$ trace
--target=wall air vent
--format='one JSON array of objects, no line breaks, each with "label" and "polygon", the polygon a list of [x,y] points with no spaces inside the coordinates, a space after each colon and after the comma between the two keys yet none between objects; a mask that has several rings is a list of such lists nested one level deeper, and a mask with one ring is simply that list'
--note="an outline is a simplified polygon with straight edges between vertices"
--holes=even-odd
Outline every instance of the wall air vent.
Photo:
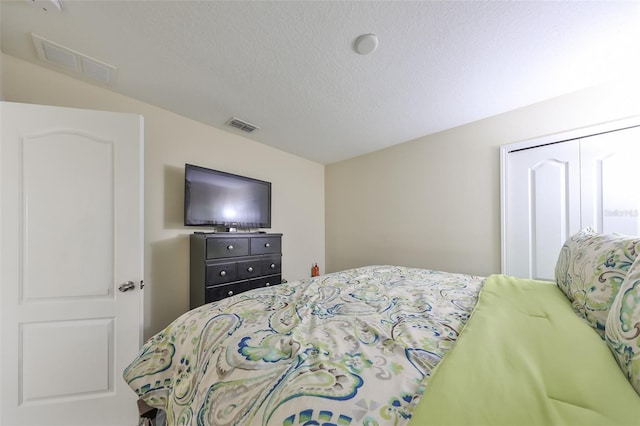
[{"label": "wall air vent", "polygon": [[231,127],[233,127],[240,130],[245,132],[250,133],[258,129],[259,129],[259,127],[245,121],[239,119],[235,117],[232,117],[226,124]]}]

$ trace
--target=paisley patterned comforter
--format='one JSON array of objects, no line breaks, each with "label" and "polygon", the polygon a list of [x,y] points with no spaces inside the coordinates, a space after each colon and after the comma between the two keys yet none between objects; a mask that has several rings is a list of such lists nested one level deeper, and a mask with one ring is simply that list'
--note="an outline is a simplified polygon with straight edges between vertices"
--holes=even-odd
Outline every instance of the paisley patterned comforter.
[{"label": "paisley patterned comforter", "polygon": [[292,425],[315,424],[353,425],[401,425],[407,423],[433,369],[453,344],[475,305],[482,281],[480,277],[393,266],[371,266],[246,292],[193,310],[183,315],[146,343],[138,356],[124,372],[124,377],[134,391],[150,405],[165,409],[169,425]]}]

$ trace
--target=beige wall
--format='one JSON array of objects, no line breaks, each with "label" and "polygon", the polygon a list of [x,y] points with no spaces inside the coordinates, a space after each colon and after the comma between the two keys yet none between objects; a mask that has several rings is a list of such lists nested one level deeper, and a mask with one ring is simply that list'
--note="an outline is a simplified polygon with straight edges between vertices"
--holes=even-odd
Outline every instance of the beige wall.
[{"label": "beige wall", "polygon": [[617,84],[568,95],[456,128],[357,158],[327,166],[325,173],[326,232],[327,272],[376,263],[404,265],[483,275],[500,271],[500,196],[499,145],[567,131],[640,114],[640,91],[637,85]]},{"label": "beige wall", "polygon": [[219,130],[2,54],[2,94],[3,100],[138,113],[145,117],[145,239],[146,243],[145,278],[149,285],[146,291],[146,335],[155,332],[188,307],[188,229],[182,226],[182,168],[186,161],[274,182],[273,231],[284,233],[284,276],[291,281],[307,276],[312,261],[326,266],[321,272],[330,272],[373,263],[396,264],[486,275],[500,270],[499,145],[563,132],[640,114],[640,91],[637,86],[619,85],[588,90],[483,120],[326,167],[253,142],[240,136]]},{"label": "beige wall", "polygon": [[143,115],[145,126],[145,283],[145,335],[149,337],[189,308],[188,236],[193,230],[182,226],[184,163],[192,163],[273,182],[272,232],[283,232],[283,277],[290,281],[307,277],[314,262],[324,265],[324,166],[254,142],[233,133],[224,131],[193,121],[172,113],[9,56],[1,54],[1,98],[8,101],[134,113]]}]

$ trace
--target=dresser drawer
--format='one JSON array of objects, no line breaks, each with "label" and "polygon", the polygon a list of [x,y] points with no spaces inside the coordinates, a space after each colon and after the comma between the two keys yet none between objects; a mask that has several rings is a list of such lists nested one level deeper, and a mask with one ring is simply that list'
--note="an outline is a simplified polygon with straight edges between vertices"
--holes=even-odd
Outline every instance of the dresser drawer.
[{"label": "dresser drawer", "polygon": [[255,259],[243,261],[238,261],[237,264],[238,275],[239,279],[247,279],[257,277],[263,275],[262,266],[262,260],[258,258],[259,259]]},{"label": "dresser drawer", "polygon": [[268,254],[273,254],[281,252],[281,237],[253,237],[251,240],[251,255]]},{"label": "dresser drawer", "polygon": [[245,256],[249,254],[249,237],[230,237],[228,238],[211,238],[206,240],[206,258],[208,259],[241,256]]},{"label": "dresser drawer", "polygon": [[205,288],[205,303],[219,300],[244,292],[253,288],[255,288],[255,284],[253,284],[249,281],[242,281],[229,284],[214,286]]},{"label": "dresser drawer", "polygon": [[262,277],[255,279],[245,281],[241,281],[223,285],[213,286],[205,288],[205,303],[208,303],[219,300],[248,291],[253,289],[267,287],[280,284],[282,282],[281,275],[269,275],[271,276]]},{"label": "dresser drawer", "polygon": [[277,274],[281,273],[281,256],[270,256],[262,259],[262,270],[264,275],[273,274]]},{"label": "dresser drawer", "polygon": [[237,280],[238,279],[237,268],[237,262],[229,262],[227,263],[218,263],[206,266],[206,284],[207,286],[225,283]]},{"label": "dresser drawer", "polygon": [[250,281],[251,285],[251,288],[256,288],[267,287],[280,284],[282,283],[281,275],[272,275],[259,278]]}]

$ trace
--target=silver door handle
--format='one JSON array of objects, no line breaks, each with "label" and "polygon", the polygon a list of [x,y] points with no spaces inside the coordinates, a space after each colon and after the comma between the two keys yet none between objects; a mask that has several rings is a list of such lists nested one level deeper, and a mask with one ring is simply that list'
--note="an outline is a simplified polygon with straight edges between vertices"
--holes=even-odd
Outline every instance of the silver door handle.
[{"label": "silver door handle", "polygon": [[127,281],[119,286],[119,291],[124,292],[135,289],[135,285],[133,281]]}]

